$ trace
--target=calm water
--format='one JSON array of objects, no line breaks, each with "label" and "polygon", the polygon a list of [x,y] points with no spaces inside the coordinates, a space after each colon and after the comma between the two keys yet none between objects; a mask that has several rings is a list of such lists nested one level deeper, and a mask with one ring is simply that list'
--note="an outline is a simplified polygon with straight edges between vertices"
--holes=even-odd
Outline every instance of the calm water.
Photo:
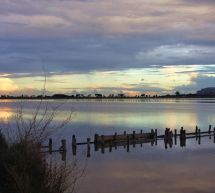
[{"label": "calm water", "polygon": [[[151,146],[151,144],[136,145],[134,149],[131,145],[129,153],[123,147],[119,147],[110,152],[106,148],[104,155],[99,151],[95,153],[92,146],[91,150],[91,157],[86,160],[87,167],[85,177],[80,180],[77,187],[77,192],[90,193],[110,193],[115,192],[120,193],[153,192],[162,193],[177,193],[181,192],[186,193],[210,193],[215,192],[215,186],[214,182],[215,176],[215,146],[213,138],[206,137],[201,139],[201,145],[194,139],[187,140],[186,147],[181,148],[179,145],[175,145],[171,148],[165,149],[163,140],[159,141],[157,146]],[[70,142],[72,134],[76,134],[78,141],[86,141],[87,136],[93,138],[95,133],[102,134],[112,134],[115,132],[122,133],[125,129],[128,133],[134,131],[139,132],[141,128],[145,131],[150,131],[150,129],[158,129],[159,133],[163,134],[165,128],[178,129],[182,126],[188,131],[194,131],[196,124],[203,130],[207,130],[209,124],[215,126],[215,99],[175,100],[176,99],[161,100],[155,100],[121,100],[115,101],[111,100],[101,101],[86,100],[78,101],[50,101],[46,104],[51,108],[60,105],[59,110],[55,118],[54,126],[63,120],[72,112],[72,122],[63,129],[53,132],[54,146],[59,146],[60,139],[65,138]],[[16,113],[17,107],[23,106],[23,111],[25,115],[25,119],[29,119],[34,109],[38,104],[38,101],[24,101],[21,103],[17,101],[0,101],[0,115],[1,123],[9,122],[13,126],[13,114]],[[78,157],[85,160],[86,154],[86,146],[78,147],[77,154]],[[69,152],[67,156],[67,162],[73,159],[73,155]]]}]

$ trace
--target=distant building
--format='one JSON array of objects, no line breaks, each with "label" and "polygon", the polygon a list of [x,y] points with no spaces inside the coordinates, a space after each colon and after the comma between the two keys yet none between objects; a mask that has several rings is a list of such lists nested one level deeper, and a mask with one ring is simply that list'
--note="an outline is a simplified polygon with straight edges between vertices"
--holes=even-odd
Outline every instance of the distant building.
[{"label": "distant building", "polygon": [[197,91],[197,95],[202,96],[215,96],[215,87],[207,87],[209,88],[204,88],[199,91]]}]

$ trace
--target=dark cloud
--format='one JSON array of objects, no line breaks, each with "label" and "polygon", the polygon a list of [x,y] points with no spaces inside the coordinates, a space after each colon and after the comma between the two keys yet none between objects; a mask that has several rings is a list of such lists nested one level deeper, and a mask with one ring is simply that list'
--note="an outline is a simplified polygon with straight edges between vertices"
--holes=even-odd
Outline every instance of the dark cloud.
[{"label": "dark cloud", "polygon": [[[112,0],[108,1],[102,0],[51,0],[39,0],[35,1],[31,0],[2,0],[0,8],[0,74],[10,74],[7,78],[14,78],[44,76],[44,71],[48,76],[79,73],[83,74],[98,71],[120,71],[130,69],[137,69],[152,68],[149,74],[153,75],[159,72],[164,66],[173,65],[207,65],[206,69],[193,69],[188,72],[183,71],[189,73],[212,74],[215,70],[209,67],[210,64],[214,64],[215,58],[215,41],[214,37],[215,31],[215,17],[214,13],[215,5],[214,1],[210,0],[173,0],[169,3],[157,0],[150,2],[147,0]],[[206,84],[206,80],[195,80],[192,88],[196,88],[196,85],[202,86]],[[133,85],[133,89],[140,92],[145,91],[141,85]],[[154,84],[154,91],[161,91]],[[211,84],[215,80],[210,80]]]},{"label": "dark cloud", "polygon": [[183,2],[195,5],[197,4],[204,5],[209,5],[207,4],[211,5],[214,5],[215,3],[215,1],[213,0],[181,0],[181,2]]},{"label": "dark cloud", "polygon": [[175,90],[177,90],[182,91],[186,93],[195,93],[197,91],[203,89],[201,88],[211,87],[215,87],[215,78],[214,76],[210,77],[202,75],[200,75],[196,77],[192,79],[192,80],[191,84],[187,85],[184,85],[176,87]]},{"label": "dark cloud", "polygon": [[158,69],[161,65],[202,64],[200,65],[211,64],[215,61],[215,46],[201,46],[173,43],[174,44],[163,45],[166,41],[162,40],[158,41],[148,39],[138,36],[140,37],[108,38],[102,37],[80,38],[72,39],[74,38],[44,39],[10,39],[0,40],[0,73],[29,73],[22,75],[36,74],[43,73],[45,67],[46,73],[51,72],[49,75],[60,73],[83,73],[92,71],[115,70],[122,70],[132,68],[148,68],[156,64]]}]

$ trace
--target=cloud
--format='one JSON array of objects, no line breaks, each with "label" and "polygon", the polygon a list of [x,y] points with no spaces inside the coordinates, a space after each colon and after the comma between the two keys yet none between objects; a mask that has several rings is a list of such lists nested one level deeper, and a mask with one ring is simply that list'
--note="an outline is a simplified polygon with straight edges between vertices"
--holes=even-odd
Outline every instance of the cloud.
[{"label": "cloud", "polygon": [[[49,0],[38,0],[37,2],[24,0],[16,1],[15,0],[7,1],[3,0],[1,3],[0,14],[0,25],[4,25],[4,28],[1,28],[0,35],[4,37],[9,35],[39,37],[44,36],[48,37],[53,36],[58,36],[85,35],[103,35],[107,36],[136,35],[142,35],[155,34],[161,36],[164,34],[171,33],[173,37],[178,35],[186,37],[200,38],[203,33],[209,38],[214,32],[214,13],[213,15],[214,4],[208,2],[199,4],[199,6],[192,6],[197,4],[193,1],[169,0],[164,1],[156,0],[152,2],[147,0],[136,0],[132,1],[126,0],[116,0],[106,1],[102,0],[84,1],[66,1],[52,0],[51,5]],[[14,25],[14,23],[19,23],[27,25],[22,30],[23,26]],[[55,30],[53,30],[53,26],[56,26]]]},{"label": "cloud", "polygon": [[1,78],[0,76],[0,84],[1,82],[0,87],[1,94],[5,94],[16,91],[18,88],[18,87],[11,79],[5,78]]},{"label": "cloud", "polygon": [[181,90],[186,93],[195,93],[197,91],[202,89],[203,88],[210,87],[214,87],[215,85],[215,76],[198,75],[198,76],[192,78],[191,83],[187,85],[178,86],[174,89],[177,90],[181,91],[179,90]]},{"label": "cloud", "polygon": [[162,68],[163,65],[194,65],[198,64],[200,65],[213,64],[215,60],[215,46],[182,44],[177,42],[167,45],[161,40],[159,41],[146,39],[136,36],[138,37],[126,37],[122,38],[112,37],[107,37],[75,38],[77,39],[69,38],[27,39],[10,39],[0,40],[0,50],[2,54],[0,54],[0,72],[5,73],[15,74],[19,73],[24,76],[28,74],[33,75],[43,74],[44,67],[47,74],[66,73],[84,73],[94,71],[105,71],[124,70],[134,68],[150,68],[157,64],[157,68]]},{"label": "cloud", "polygon": [[[215,28],[215,17],[214,13],[215,5],[212,1],[208,0],[204,1],[172,0],[154,0],[153,2],[148,0],[112,0],[108,1],[104,0],[51,0],[39,0],[35,1],[29,0],[2,0],[0,8],[0,73],[9,74],[8,78],[34,77],[43,76],[45,67],[46,76],[81,74],[88,74],[93,72],[124,71],[131,69],[144,69],[152,75],[157,74],[157,70],[161,73],[166,73],[166,77],[172,75],[169,71],[163,72],[164,66],[177,66],[179,70],[181,65],[194,65],[192,72],[206,73],[213,73],[214,69],[197,69],[196,65],[203,66],[215,63],[215,42],[214,38]],[[149,72],[149,68],[155,70]],[[178,74],[182,74],[181,70]]]},{"label": "cloud", "polygon": [[159,46],[151,50],[142,52],[140,51],[136,56],[137,60],[141,60],[145,62],[151,63],[166,64],[195,64],[202,64],[202,63],[206,64],[210,64],[214,63],[215,47],[207,46],[188,45],[182,44],[175,44],[173,45],[165,45]]}]

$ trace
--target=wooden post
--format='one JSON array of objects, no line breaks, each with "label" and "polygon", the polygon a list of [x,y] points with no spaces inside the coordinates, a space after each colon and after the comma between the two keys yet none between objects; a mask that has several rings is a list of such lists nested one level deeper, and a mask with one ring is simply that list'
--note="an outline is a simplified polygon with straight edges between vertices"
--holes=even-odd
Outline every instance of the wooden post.
[{"label": "wooden post", "polygon": [[98,142],[98,134],[95,134],[94,137],[94,143],[97,144]]},{"label": "wooden post", "polygon": [[183,143],[185,147],[186,145],[186,130],[184,130],[183,135],[183,142],[185,143]]},{"label": "wooden post", "polygon": [[112,152],[112,140],[110,140],[109,143],[109,152]]},{"label": "wooden post", "polygon": [[130,145],[129,144],[129,139],[130,141],[129,136],[128,134],[127,136],[127,152],[129,152],[129,147]]},{"label": "wooden post", "polygon": [[157,129],[155,129],[155,145],[157,145]]},{"label": "wooden post", "polygon": [[117,139],[117,133],[115,132],[113,140],[114,140],[114,143]]},{"label": "wooden post", "polygon": [[104,146],[105,144],[104,135],[101,135],[101,145]]},{"label": "wooden post", "polygon": [[135,131],[133,131],[133,135],[132,136],[133,140],[135,140]]},{"label": "wooden post", "polygon": [[61,157],[62,161],[66,161],[66,151],[64,151],[60,154],[62,154],[62,159]]},{"label": "wooden post", "polygon": [[200,146],[201,142],[201,130],[199,128],[198,133],[198,143]]},{"label": "wooden post", "polygon": [[168,128],[165,129],[164,140],[166,140],[168,136]]},{"label": "wooden post", "polygon": [[208,133],[211,134],[211,129],[212,125],[209,125],[209,129]]},{"label": "wooden post", "polygon": [[66,151],[66,140],[64,139],[62,140],[61,141],[61,145],[62,143],[61,149],[63,152]]},{"label": "wooden post", "polygon": [[180,146],[182,147],[186,146],[186,130],[183,129],[183,127],[181,127],[180,134]]},{"label": "wooden post", "polygon": [[49,138],[49,144],[48,145],[50,155],[52,152],[52,138]]},{"label": "wooden post", "polygon": [[104,153],[104,145],[105,147],[104,135],[102,135],[101,138],[101,151],[103,155]]},{"label": "wooden post", "polygon": [[153,146],[155,141],[155,133],[153,129],[151,129],[151,137],[152,141],[151,142],[151,146]]},{"label": "wooden post", "polygon": [[134,139],[132,143],[133,144],[133,148],[135,148],[136,144],[136,141]]},{"label": "wooden post", "polygon": [[176,146],[177,144],[177,129],[175,129],[174,132],[174,142]]},{"label": "wooden post", "polygon": [[196,138],[196,142],[198,139],[198,126],[196,126],[195,132]]},{"label": "wooden post", "polygon": [[90,138],[87,138],[87,157],[90,157]]},{"label": "wooden post", "polygon": [[72,148],[76,148],[77,144],[76,138],[74,134],[72,137]]},{"label": "wooden post", "polygon": [[183,127],[181,127],[180,134],[180,139],[183,139]]},{"label": "wooden post", "polygon": [[173,144],[173,132],[171,130],[169,133],[169,142],[168,140],[170,148],[172,148]]},{"label": "wooden post", "polygon": [[72,138],[72,150],[74,157],[76,154],[77,148],[77,144],[75,135],[73,135]]},{"label": "wooden post", "polygon": [[215,126],[213,130],[214,134],[214,144],[215,142]]},{"label": "wooden post", "polygon": [[124,148],[126,148],[126,131],[124,131],[124,135],[123,140],[125,143],[124,144]]},{"label": "wooden post", "polygon": [[98,151],[98,134],[95,134],[94,137],[94,147],[95,151]]}]

